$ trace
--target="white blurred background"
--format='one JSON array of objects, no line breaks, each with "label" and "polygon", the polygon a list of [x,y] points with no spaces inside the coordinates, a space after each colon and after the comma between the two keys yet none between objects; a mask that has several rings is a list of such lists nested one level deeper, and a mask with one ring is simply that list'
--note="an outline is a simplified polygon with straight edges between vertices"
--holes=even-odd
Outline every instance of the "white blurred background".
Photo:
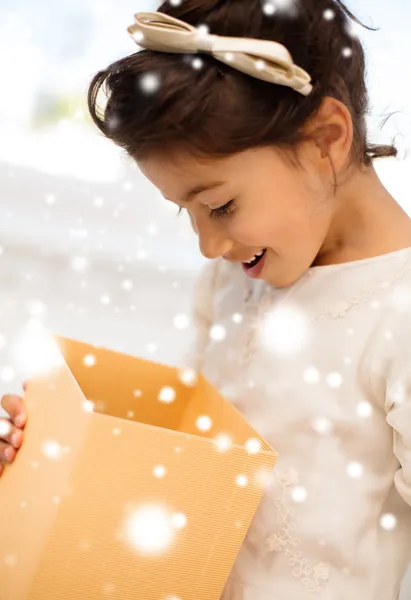
[{"label": "white blurred background", "polygon": [[[40,328],[169,364],[179,364],[194,334],[190,319],[193,282],[203,261],[186,216],[175,218],[177,212],[141,174],[136,166],[94,128],[86,116],[85,89],[97,70],[138,49],[125,30],[138,10],[156,10],[160,3],[152,0],[1,0],[0,9],[0,393],[20,393],[26,366],[21,362],[18,350],[22,335]],[[357,29],[368,56],[367,78],[371,101],[371,114],[368,120],[371,142],[396,144],[400,152],[399,158],[374,162],[383,183],[411,215],[409,146],[411,137],[410,114],[411,79],[409,73],[411,4],[406,0],[392,0],[389,7],[385,0],[347,0],[347,5],[364,24],[381,28],[376,32]],[[411,583],[405,583],[402,600],[411,600]],[[394,111],[394,115],[381,127],[386,116]]]}]

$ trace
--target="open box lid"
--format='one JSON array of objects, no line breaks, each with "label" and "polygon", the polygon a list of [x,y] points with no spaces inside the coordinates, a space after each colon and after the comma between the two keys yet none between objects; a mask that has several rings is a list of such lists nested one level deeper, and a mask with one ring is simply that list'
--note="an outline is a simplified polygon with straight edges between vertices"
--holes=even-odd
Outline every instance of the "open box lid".
[{"label": "open box lid", "polygon": [[260,452],[275,453],[274,449],[251,427],[240,412],[222,396],[216,388],[201,374],[189,369],[172,367],[61,336],[53,335],[69,368],[85,397],[90,403],[90,410],[111,416],[174,430],[192,435],[197,435],[219,441],[221,436],[221,445],[228,436],[231,444],[243,446],[251,439]]}]

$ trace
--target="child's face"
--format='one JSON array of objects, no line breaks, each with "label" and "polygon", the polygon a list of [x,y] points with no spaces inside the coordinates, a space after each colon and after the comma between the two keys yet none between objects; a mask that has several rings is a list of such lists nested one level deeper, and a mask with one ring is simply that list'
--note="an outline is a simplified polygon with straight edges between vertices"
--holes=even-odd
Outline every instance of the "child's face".
[{"label": "child's face", "polygon": [[[326,172],[314,166],[308,153],[302,160],[308,171],[298,171],[272,148],[250,150],[225,159],[219,159],[204,163],[182,154],[169,159],[161,158],[151,158],[139,163],[141,171],[157,187],[164,197],[187,210],[193,227],[198,236],[200,251],[208,259],[222,257],[233,263],[245,261],[266,248],[262,270],[257,277],[279,287],[289,286],[300,278],[313,262],[324,243],[332,218],[333,202],[326,197],[330,195],[330,166]],[[204,191],[188,200],[185,195],[193,188],[214,183],[221,182],[216,188]],[[226,214],[210,213],[226,205],[233,200]],[[320,154],[318,150],[308,150]]]}]

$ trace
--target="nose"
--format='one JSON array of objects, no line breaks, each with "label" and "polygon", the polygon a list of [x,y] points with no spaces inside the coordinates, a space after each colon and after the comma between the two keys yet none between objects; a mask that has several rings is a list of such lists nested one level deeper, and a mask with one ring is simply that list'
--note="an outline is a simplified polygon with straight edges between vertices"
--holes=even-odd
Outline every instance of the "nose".
[{"label": "nose", "polygon": [[210,238],[199,237],[199,245],[200,251],[203,256],[208,259],[215,259],[225,255],[229,253],[233,245],[228,240],[224,239]]},{"label": "nose", "polygon": [[197,222],[195,230],[199,239],[199,246],[201,254],[208,259],[215,259],[230,253],[233,245],[232,241],[217,227],[213,227],[209,225],[199,227]]}]

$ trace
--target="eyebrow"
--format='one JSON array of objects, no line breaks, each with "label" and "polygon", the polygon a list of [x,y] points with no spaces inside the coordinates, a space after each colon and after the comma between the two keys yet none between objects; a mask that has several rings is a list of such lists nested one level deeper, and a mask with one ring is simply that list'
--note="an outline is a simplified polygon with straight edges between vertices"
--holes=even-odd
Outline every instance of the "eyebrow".
[{"label": "eyebrow", "polygon": [[[211,190],[221,186],[225,183],[223,180],[214,182],[202,185],[198,185],[186,192],[184,196],[184,202],[187,203],[194,199],[194,197],[205,191]],[[171,200],[169,198],[165,197],[167,200]]]}]

